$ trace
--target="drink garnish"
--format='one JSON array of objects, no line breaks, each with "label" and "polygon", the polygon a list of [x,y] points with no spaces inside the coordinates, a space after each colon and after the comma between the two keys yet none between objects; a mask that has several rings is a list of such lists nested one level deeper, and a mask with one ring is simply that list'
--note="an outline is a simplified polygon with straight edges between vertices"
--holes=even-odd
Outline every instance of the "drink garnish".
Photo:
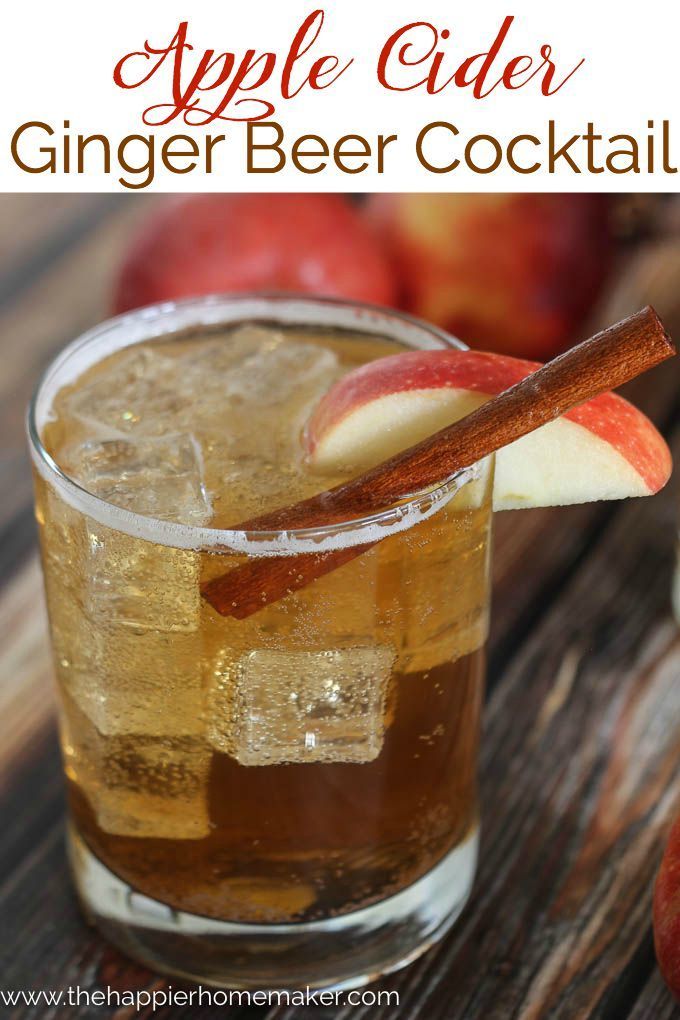
[{"label": "drink garnish", "polygon": [[[565,352],[459,420],[343,484],[288,507],[254,517],[235,526],[240,531],[287,531],[327,526],[382,511],[413,493],[427,490],[598,395],[619,386],[675,354],[672,343],[654,310],[648,307]],[[203,584],[201,594],[220,615],[243,618],[301,588],[365,551],[373,542],[362,545],[310,554],[257,558]]]}]

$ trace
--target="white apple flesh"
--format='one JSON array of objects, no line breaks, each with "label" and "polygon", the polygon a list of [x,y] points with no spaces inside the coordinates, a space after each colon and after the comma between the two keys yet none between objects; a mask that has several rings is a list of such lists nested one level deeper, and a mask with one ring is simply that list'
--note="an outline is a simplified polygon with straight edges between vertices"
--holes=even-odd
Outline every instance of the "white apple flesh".
[{"label": "white apple flesh", "polygon": [[[343,469],[357,471],[369,468],[459,419],[493,396],[509,388],[539,367],[537,363],[485,352],[449,350],[407,352],[377,360],[350,372],[332,387],[313,411],[303,436],[311,465],[322,471]],[[671,472],[671,456],[665,441],[647,417],[624,399],[612,393],[602,394],[497,452],[493,498],[494,510],[570,504],[653,494],[663,487]]]}]

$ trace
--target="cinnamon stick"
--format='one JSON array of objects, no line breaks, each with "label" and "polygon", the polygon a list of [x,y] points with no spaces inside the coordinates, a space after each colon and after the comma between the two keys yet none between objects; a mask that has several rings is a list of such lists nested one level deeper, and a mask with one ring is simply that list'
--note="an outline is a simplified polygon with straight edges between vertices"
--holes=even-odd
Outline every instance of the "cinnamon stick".
[{"label": "cinnamon stick", "polygon": [[[516,385],[479,407],[476,411],[350,481],[291,506],[255,517],[236,526],[239,530],[276,531],[318,527],[368,515],[391,506],[407,496],[433,486],[599,394],[619,386],[676,353],[674,347],[654,310],[648,307],[555,358]],[[256,558],[202,585],[201,594],[219,613],[240,619],[300,588],[362,553],[374,543],[322,553]]]}]

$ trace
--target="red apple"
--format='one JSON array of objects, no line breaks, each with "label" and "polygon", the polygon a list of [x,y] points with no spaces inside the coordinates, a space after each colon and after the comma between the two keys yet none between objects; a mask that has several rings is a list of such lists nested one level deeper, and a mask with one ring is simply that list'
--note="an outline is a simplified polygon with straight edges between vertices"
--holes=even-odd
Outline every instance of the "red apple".
[{"label": "red apple", "polygon": [[660,969],[667,984],[676,997],[680,1000],[680,818],[672,828],[654,888],[653,913],[654,937],[657,958]]},{"label": "red apple", "polygon": [[[330,389],[314,410],[305,429],[304,440],[311,463],[320,469],[365,469],[411,445],[471,412],[484,401],[512,386],[540,366],[536,363],[478,351],[434,350],[403,353],[376,360],[347,374]],[[666,444],[651,422],[630,403],[610,392],[589,401],[499,451],[497,455],[494,488],[494,509],[555,505],[647,495],[657,492],[668,480],[672,461]]]},{"label": "red apple", "polygon": [[577,331],[600,291],[609,267],[612,245],[608,224],[609,197],[585,194],[388,194],[371,196],[367,211],[391,252],[402,289],[402,303],[408,311],[445,328],[471,346],[546,360],[576,339]]},{"label": "red apple", "polygon": [[114,306],[116,313],[159,301],[216,292],[275,290],[320,294],[384,304],[394,303],[395,289],[391,270],[379,242],[354,205],[338,194],[242,194],[198,195],[167,201],[142,226],[123,262],[115,287]]}]

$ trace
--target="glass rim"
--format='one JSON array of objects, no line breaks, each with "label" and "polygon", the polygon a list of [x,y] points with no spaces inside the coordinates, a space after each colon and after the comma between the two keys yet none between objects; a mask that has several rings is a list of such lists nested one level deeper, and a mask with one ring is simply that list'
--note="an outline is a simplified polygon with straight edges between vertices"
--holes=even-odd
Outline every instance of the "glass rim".
[{"label": "glass rim", "polygon": [[[465,344],[440,328],[401,311],[369,303],[329,297],[273,292],[238,293],[208,295],[154,304],[108,318],[75,338],[58,352],[38,378],[27,410],[27,431],[32,461],[43,478],[54,484],[62,498],[75,509],[113,529],[158,544],[182,549],[224,551],[261,556],[276,556],[327,551],[361,545],[409,528],[439,511],[466,484],[480,475],[477,466],[463,468],[426,490],[409,495],[397,505],[378,512],[312,528],[269,530],[220,529],[170,521],[128,510],[88,491],[67,473],[44,447],[41,436],[41,403],[53,380],[78,354],[104,344],[109,335],[119,339],[130,331],[132,339],[115,345],[55,387],[51,398],[64,386],[111,353],[144,340],[168,338],[184,329],[224,324],[225,328],[242,321],[276,322],[280,325],[319,325],[391,337],[395,330],[419,335],[421,339],[434,341],[434,348],[468,349]],[[251,310],[222,319],[219,311]],[[356,317],[356,323],[335,321],[343,314]],[[290,313],[288,319],[280,320],[284,308]]]}]

